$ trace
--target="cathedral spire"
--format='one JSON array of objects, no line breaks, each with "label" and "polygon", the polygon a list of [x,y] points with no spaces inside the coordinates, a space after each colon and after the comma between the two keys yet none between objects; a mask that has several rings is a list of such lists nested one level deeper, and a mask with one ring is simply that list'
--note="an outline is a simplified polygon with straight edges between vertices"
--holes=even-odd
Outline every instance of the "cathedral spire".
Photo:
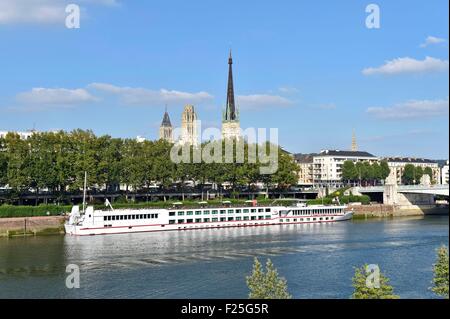
[{"label": "cathedral spire", "polygon": [[228,79],[227,96],[227,100],[225,112],[223,120],[226,121],[233,121],[238,120],[238,116],[236,110],[235,102],[234,89],[233,80],[232,65],[233,63],[232,58],[232,53],[230,48],[230,52],[228,62],[229,66]]}]

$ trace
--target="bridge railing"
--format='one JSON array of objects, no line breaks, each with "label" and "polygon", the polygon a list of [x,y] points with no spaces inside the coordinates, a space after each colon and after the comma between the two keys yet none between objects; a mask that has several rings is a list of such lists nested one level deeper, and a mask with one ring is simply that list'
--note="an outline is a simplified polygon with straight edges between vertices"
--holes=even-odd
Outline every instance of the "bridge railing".
[{"label": "bridge railing", "polygon": [[[427,190],[431,189],[442,190],[449,189],[449,185],[443,185],[439,184],[437,185],[428,185],[430,186],[424,185],[398,185],[398,189],[401,190]],[[363,186],[359,187],[356,187],[357,189],[362,190],[379,190],[384,189],[384,186],[367,186],[361,187]]]}]

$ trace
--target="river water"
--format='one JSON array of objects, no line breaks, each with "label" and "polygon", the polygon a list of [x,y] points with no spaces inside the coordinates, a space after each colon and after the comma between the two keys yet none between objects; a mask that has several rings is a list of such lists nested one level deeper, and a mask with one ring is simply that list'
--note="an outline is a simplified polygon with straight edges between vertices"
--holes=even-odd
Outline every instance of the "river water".
[{"label": "river water", "polygon": [[[331,224],[271,226],[266,227],[200,230],[175,232],[144,233],[87,237],[58,236],[0,239],[0,298],[247,298],[248,292],[244,276],[251,274],[253,258],[257,257],[264,262],[267,258],[271,259],[281,275],[287,279],[289,291],[295,298],[348,298],[352,292],[351,279],[354,273],[354,267],[366,264],[378,264],[383,272],[390,278],[396,293],[403,298],[436,298],[430,289],[432,277],[432,265],[435,261],[437,248],[449,240],[449,216],[422,217],[343,222]],[[71,263],[80,268],[80,288],[70,289],[66,288],[66,267]]]}]

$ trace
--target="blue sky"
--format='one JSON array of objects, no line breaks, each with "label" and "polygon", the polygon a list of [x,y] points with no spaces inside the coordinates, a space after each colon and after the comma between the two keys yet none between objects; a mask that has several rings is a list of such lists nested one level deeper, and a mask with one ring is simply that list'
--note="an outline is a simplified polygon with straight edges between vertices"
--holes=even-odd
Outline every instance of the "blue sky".
[{"label": "blue sky", "polygon": [[[39,130],[88,128],[99,134],[107,134],[118,137],[144,136],[150,139],[156,138],[166,102],[173,124],[179,125],[183,104],[192,103],[204,125],[220,127],[222,109],[226,101],[227,63],[229,47],[233,49],[235,91],[239,105],[242,127],[278,127],[280,145],[292,152],[317,152],[323,149],[346,149],[350,148],[352,129],[356,131],[360,149],[382,156],[412,156],[447,159],[449,154],[448,85],[448,0],[422,1],[253,1],[209,1],[205,0],[185,1],[71,0],[81,6],[81,24],[79,29],[67,29],[64,25],[66,0],[0,0],[0,130],[26,130],[34,127]],[[372,2],[380,5],[380,29],[366,29],[366,6]]]}]

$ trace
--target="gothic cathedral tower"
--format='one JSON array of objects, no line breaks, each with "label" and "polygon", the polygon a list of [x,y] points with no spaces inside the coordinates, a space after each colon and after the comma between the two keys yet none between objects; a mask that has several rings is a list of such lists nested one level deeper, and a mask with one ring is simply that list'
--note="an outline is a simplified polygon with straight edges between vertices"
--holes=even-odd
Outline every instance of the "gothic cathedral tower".
[{"label": "gothic cathedral tower", "polygon": [[198,144],[197,119],[197,115],[194,109],[194,105],[186,105],[182,114],[181,133],[181,137],[180,142],[183,144],[189,144],[195,146],[199,145]]},{"label": "gothic cathedral tower", "polygon": [[172,126],[169,115],[167,111],[167,106],[163,117],[159,132],[159,137],[161,140],[165,140],[171,143],[173,142],[173,131]]},{"label": "gothic cathedral tower", "polygon": [[223,113],[222,124],[222,139],[236,139],[236,140],[240,138],[240,133],[239,112],[236,106],[235,101],[233,81],[232,66],[233,62],[232,60],[231,49],[228,62],[229,66],[228,79],[227,100],[225,109]]},{"label": "gothic cathedral tower", "polygon": [[352,138],[351,151],[355,152],[358,151],[358,146],[357,144],[355,131],[353,129]]}]

